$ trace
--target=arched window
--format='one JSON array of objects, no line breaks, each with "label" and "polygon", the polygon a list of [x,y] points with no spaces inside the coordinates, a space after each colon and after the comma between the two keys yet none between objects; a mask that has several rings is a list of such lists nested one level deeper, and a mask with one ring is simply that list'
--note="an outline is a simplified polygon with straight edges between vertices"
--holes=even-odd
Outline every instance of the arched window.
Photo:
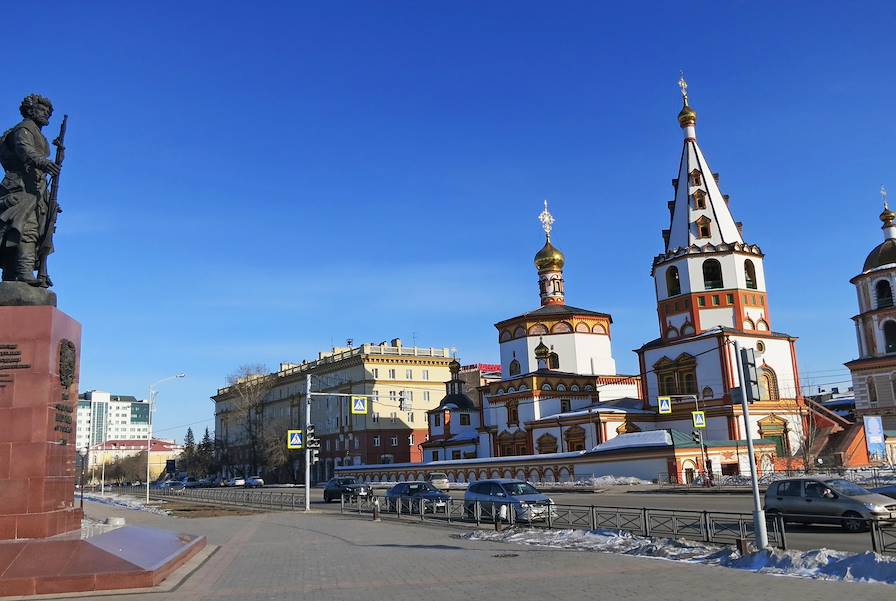
[{"label": "arched window", "polygon": [[679,270],[673,265],[666,270],[666,283],[668,296],[674,296],[681,293]]},{"label": "arched window", "polygon": [[776,374],[770,367],[763,365],[759,371],[759,384],[760,400],[777,400],[779,397],[778,387]]},{"label": "arched window", "polygon": [[892,353],[896,352],[896,322],[889,320],[884,325],[885,353]]},{"label": "arched window", "polygon": [[520,364],[517,359],[513,359],[509,366],[509,375],[511,376],[520,375]]},{"label": "arched window", "polygon": [[875,286],[877,308],[893,307],[893,292],[890,283],[886,280],[879,280]]},{"label": "arched window", "polygon": [[683,390],[683,394],[696,394],[697,391],[695,375],[693,372],[685,372],[681,374],[681,379]]},{"label": "arched window", "polygon": [[755,266],[751,260],[747,259],[744,264],[744,270],[745,274],[746,286],[749,289],[757,289],[757,283],[756,279]]},{"label": "arched window", "polygon": [[693,193],[694,205],[694,209],[700,210],[706,208],[706,204],[705,200],[706,194],[703,190],[698,190]]},{"label": "arched window", "polygon": [[538,454],[551,453],[556,453],[558,448],[558,443],[557,438],[549,434],[544,434],[538,438],[537,442]]},{"label": "arched window", "polygon": [[704,262],[702,267],[704,280],[705,290],[723,288],[723,281],[721,264],[715,259],[709,259]]},{"label": "arched window", "polygon": [[712,388],[707,386],[703,388],[702,395],[704,399],[708,399],[713,397],[714,393],[712,389]]},{"label": "arched window", "polygon": [[875,382],[873,377],[868,377],[866,380],[866,385],[868,392],[868,399],[870,404],[877,404],[877,392]]},{"label": "arched window", "polygon": [[704,215],[697,219],[696,222],[698,238],[711,238],[711,227],[710,229],[711,220]]},{"label": "arched window", "polygon": [[559,369],[559,355],[555,352],[550,353],[548,363],[549,369]]},{"label": "arched window", "polygon": [[744,329],[747,330],[756,330],[755,325],[751,319],[747,318],[744,321]]}]

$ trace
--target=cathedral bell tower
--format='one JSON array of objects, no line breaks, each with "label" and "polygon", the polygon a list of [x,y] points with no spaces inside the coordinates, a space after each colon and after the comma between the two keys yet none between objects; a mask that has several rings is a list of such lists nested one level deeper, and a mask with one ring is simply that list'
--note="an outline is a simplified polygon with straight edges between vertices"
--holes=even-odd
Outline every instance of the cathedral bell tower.
[{"label": "cathedral bell tower", "polygon": [[542,306],[551,305],[563,305],[565,300],[564,291],[564,284],[562,271],[565,263],[565,258],[562,252],[552,245],[550,235],[554,218],[548,210],[548,201],[544,200],[544,209],[539,216],[546,238],[545,244],[535,257],[534,261],[539,277],[539,288]]}]

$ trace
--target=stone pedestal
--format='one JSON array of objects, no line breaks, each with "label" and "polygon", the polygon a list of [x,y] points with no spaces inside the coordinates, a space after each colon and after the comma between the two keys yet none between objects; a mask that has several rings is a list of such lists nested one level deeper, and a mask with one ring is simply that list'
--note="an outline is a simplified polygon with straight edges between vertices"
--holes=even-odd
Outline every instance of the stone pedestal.
[{"label": "stone pedestal", "polygon": [[80,528],[81,512],[74,507],[76,412],[81,329],[80,324],[53,306],[0,306],[0,540],[45,538]]}]

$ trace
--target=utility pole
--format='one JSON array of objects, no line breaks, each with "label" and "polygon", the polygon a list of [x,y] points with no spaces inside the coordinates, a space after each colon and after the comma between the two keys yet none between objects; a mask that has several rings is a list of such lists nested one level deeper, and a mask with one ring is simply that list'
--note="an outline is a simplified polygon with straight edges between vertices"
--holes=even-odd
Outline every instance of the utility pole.
[{"label": "utility pole", "polygon": [[740,346],[738,342],[734,340],[733,344],[738,372],[741,403],[748,450],[748,454],[752,485],[754,508],[753,514],[754,518],[754,530],[756,546],[761,549],[768,548],[768,537],[765,516],[761,503],[750,423],[746,385],[745,371],[742,359]]},{"label": "utility pole", "polygon": [[307,439],[308,428],[311,423],[310,415],[312,394],[311,393],[311,375],[309,372],[306,376],[306,392],[304,425],[305,445],[305,511],[310,511],[310,491],[311,459],[312,450],[308,448]]}]

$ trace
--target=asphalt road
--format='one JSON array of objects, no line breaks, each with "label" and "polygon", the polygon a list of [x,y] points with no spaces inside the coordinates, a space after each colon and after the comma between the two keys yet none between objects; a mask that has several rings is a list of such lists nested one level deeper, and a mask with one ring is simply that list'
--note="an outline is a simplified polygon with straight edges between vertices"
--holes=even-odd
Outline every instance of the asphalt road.
[{"label": "asphalt road", "polygon": [[[630,492],[615,487],[602,492],[572,492],[544,491],[557,503],[563,505],[575,505],[629,508],[668,509],[700,511],[734,512],[746,514],[752,514],[752,495],[746,494],[677,493]],[[871,533],[849,533],[836,525],[807,525],[787,524],[786,529],[788,548],[805,550],[824,547],[837,550],[861,552],[871,549]],[[323,503],[322,488],[312,488],[312,504],[316,510],[339,512],[339,502]],[[451,496],[460,500],[463,496],[463,491],[450,491]],[[382,495],[384,491],[377,488],[377,494]]]}]

